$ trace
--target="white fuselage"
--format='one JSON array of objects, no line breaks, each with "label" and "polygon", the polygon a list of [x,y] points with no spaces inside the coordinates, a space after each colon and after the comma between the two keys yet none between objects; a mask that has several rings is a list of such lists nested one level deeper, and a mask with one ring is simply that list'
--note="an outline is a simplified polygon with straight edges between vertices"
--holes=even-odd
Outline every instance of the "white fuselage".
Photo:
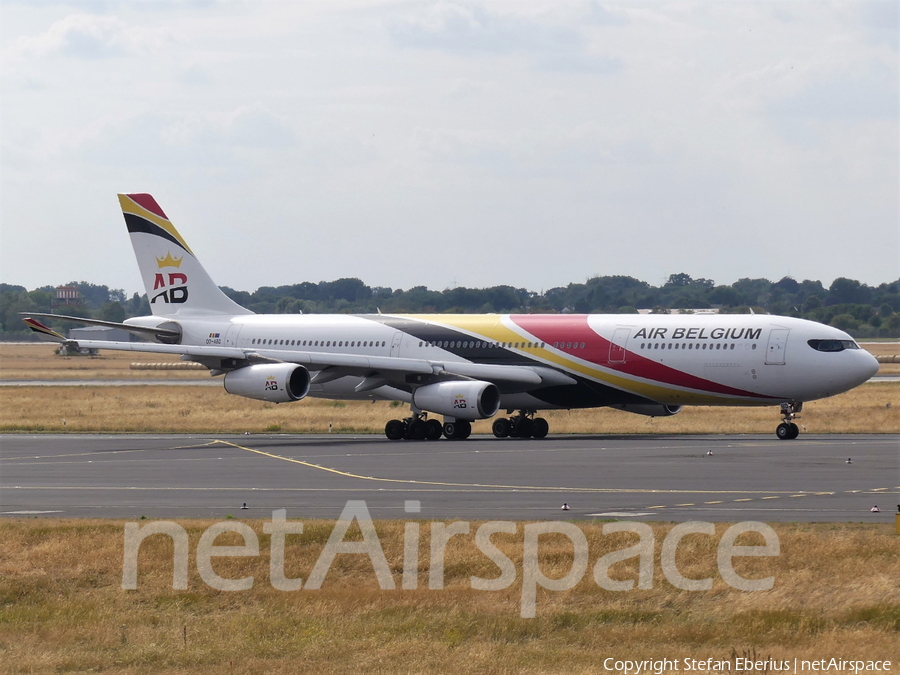
[{"label": "white fuselage", "polygon": [[[873,356],[858,348],[821,352],[809,344],[810,340],[835,340],[855,344],[848,335],[831,327],[798,318],[756,315],[250,315],[177,320],[183,330],[182,345],[234,347],[272,358],[292,360],[291,353],[333,354],[410,359],[440,364],[469,363],[502,366],[541,366],[570,376],[572,384],[503,392],[501,407],[538,409],[590,407],[643,400],[670,405],[771,405],[786,401],[802,402],[830,396],[851,389],[870,378],[878,368]],[[312,385],[309,395],[333,398],[402,398],[403,387],[396,384],[361,392],[355,391],[364,377],[349,374]]]}]

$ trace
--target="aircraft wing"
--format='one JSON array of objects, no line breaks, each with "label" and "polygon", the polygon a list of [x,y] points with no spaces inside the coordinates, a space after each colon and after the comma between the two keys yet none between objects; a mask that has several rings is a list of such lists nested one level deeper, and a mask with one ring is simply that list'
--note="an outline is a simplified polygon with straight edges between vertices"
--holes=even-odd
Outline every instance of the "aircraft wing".
[{"label": "aircraft wing", "polygon": [[185,360],[195,360],[217,371],[226,366],[221,361],[243,362],[244,364],[285,362],[303,365],[312,371],[321,371],[325,377],[318,380],[335,379],[324,374],[330,368],[339,376],[373,377],[380,374],[394,380],[419,375],[435,376],[439,379],[479,379],[502,385],[506,391],[523,391],[540,387],[575,383],[574,379],[552,368],[525,366],[509,366],[450,361],[440,361],[381,356],[284,350],[251,349],[216,346],[173,345],[139,342],[118,342],[98,340],[67,340],[68,344],[87,349],[105,349],[179,355]]}]

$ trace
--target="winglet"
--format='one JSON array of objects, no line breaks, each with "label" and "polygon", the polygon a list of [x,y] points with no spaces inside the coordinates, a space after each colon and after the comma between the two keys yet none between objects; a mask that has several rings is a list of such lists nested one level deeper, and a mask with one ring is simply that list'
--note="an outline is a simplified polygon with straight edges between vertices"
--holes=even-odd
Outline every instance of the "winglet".
[{"label": "winglet", "polygon": [[29,317],[25,317],[23,320],[26,325],[34,332],[38,334],[38,336],[41,340],[58,342],[67,340],[64,336],[55,331],[33,318]]}]

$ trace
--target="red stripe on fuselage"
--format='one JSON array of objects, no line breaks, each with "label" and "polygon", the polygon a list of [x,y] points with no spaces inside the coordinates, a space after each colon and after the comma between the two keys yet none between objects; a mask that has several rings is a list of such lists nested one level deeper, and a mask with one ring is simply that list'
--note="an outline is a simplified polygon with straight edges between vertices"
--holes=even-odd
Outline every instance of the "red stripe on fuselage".
[{"label": "red stripe on fuselage", "polygon": [[[573,315],[565,317],[558,315],[510,315],[510,319],[522,328],[549,345],[556,343],[564,345],[571,343],[579,347],[556,347],[561,351],[574,358],[590,362],[608,369],[663,384],[727,395],[760,398],[770,398],[764,395],[735,388],[689,374],[647,358],[631,351],[625,351],[624,363],[609,363],[611,342],[599,335],[590,328],[587,315]],[[582,342],[586,347],[580,348]]]}]

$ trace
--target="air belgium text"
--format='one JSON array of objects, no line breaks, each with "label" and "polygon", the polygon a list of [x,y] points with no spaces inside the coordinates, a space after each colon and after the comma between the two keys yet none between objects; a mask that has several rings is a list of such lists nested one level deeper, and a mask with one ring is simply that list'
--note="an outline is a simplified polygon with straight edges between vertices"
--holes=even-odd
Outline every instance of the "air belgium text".
[{"label": "air belgium text", "polygon": [[680,327],[672,329],[671,335],[668,334],[670,328],[658,327],[656,328],[641,328],[634,336],[635,338],[656,339],[695,339],[699,340],[714,339],[737,340],[756,340],[760,338],[762,332],[762,328],[716,328],[708,329],[704,327],[696,327],[688,328]]}]

